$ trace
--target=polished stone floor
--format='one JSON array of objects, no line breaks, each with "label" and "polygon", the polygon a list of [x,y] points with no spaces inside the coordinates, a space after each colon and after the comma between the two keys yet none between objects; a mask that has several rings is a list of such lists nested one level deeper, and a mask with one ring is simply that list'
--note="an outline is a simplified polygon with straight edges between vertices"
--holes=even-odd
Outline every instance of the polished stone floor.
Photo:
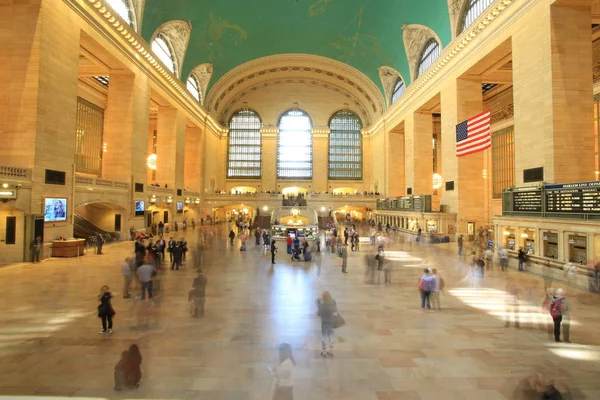
[{"label": "polished stone floor", "polygon": [[[394,245],[387,250],[387,258],[394,266],[392,286],[365,284],[364,257],[372,249],[364,243],[360,252],[350,253],[348,275],[340,274],[340,258],[327,252],[316,256],[312,263],[291,262],[281,244],[274,269],[262,247],[250,243],[245,253],[227,245],[224,235],[207,244],[203,264],[208,281],[205,319],[190,319],[187,295],[195,274],[189,264],[180,271],[165,270],[160,276],[160,293],[153,304],[121,297],[120,263],[134,249],[131,242],[106,246],[104,255],[89,254],[79,259],[54,259],[38,264],[19,264],[0,269],[3,286],[0,297],[0,399],[33,396],[135,399],[197,399],[224,400],[269,399],[271,380],[267,367],[277,364],[277,346],[284,342],[291,344],[296,361],[294,399],[392,400],[399,399],[510,399],[518,380],[537,370],[565,379],[576,398],[600,399],[600,299],[572,290],[568,294],[572,307],[571,344],[553,342],[542,327],[549,317],[539,312],[544,292],[542,279],[526,273],[487,271],[483,283],[473,282],[468,269],[457,257],[453,248],[418,246],[414,243]],[[335,358],[320,358],[320,322],[315,313],[315,300],[324,289],[331,292],[348,324],[337,331]],[[123,350],[133,343],[139,344],[143,357],[143,382],[137,390],[117,393],[112,390],[113,368]],[[446,283],[441,312],[420,310],[416,282],[424,265],[439,269]],[[98,290],[104,283],[112,287],[116,312],[115,331],[113,335],[99,336],[100,323],[96,316]],[[521,293],[519,312],[522,329],[505,328],[507,288],[517,286]],[[186,235],[191,246],[205,236],[190,230]]]}]

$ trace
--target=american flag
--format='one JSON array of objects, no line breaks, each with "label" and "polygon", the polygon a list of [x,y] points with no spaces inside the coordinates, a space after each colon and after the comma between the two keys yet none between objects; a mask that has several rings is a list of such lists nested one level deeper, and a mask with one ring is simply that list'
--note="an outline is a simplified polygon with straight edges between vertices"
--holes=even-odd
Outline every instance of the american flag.
[{"label": "american flag", "polygon": [[482,151],[491,147],[490,122],[491,124],[491,111],[487,110],[477,115],[472,117],[456,126],[456,147],[457,157],[460,157]]}]

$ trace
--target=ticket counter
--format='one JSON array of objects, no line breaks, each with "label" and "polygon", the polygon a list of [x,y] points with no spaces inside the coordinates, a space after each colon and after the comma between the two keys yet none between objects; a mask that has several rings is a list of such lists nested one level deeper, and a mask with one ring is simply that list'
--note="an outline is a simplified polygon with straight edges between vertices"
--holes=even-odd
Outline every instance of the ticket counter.
[{"label": "ticket counter", "polygon": [[84,255],[84,251],[85,243],[84,239],[72,239],[70,240],[52,241],[52,257],[75,257]]}]

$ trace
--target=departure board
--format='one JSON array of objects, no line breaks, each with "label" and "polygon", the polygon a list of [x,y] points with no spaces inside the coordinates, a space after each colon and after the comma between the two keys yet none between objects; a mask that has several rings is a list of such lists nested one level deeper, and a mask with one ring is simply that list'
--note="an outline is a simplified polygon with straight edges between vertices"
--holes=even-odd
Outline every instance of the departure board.
[{"label": "departure board", "polygon": [[516,190],[512,193],[513,197],[513,211],[520,212],[542,212],[542,192],[541,188],[521,188],[521,190]]},{"label": "departure board", "polygon": [[545,192],[546,212],[560,213],[562,212],[581,213],[585,214],[590,213],[600,213],[600,182],[587,182],[585,183],[578,183],[558,185],[546,185]]}]

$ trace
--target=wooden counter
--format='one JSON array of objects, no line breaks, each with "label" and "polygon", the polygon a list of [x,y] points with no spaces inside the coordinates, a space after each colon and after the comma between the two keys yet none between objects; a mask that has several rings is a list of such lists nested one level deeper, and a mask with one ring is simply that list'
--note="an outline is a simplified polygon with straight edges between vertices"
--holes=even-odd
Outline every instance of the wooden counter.
[{"label": "wooden counter", "polygon": [[83,256],[85,243],[84,239],[70,239],[72,240],[58,241],[52,241],[52,257],[70,257]]}]

